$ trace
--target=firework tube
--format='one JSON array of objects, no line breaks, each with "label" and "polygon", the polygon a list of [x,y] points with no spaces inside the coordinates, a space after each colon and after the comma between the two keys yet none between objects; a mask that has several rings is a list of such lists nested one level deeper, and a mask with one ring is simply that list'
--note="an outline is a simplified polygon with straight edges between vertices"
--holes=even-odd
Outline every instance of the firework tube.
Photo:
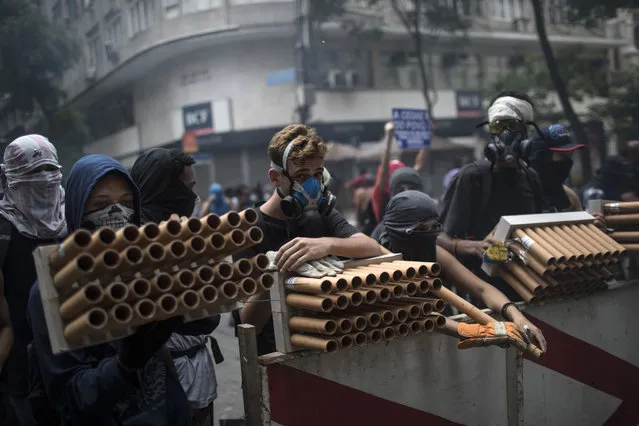
[{"label": "firework tube", "polygon": [[339,344],[336,340],[332,339],[328,339],[305,335],[297,334],[292,334],[290,337],[291,344],[299,348],[313,350],[318,350],[324,352],[331,353],[336,352],[339,348]]},{"label": "firework tube", "polygon": [[156,314],[157,310],[156,304],[152,300],[148,299],[143,299],[138,301],[133,305],[134,317],[132,321],[132,325],[137,326],[149,322],[153,320]]},{"label": "firework tube", "polygon": [[288,323],[291,330],[312,333],[327,335],[333,335],[337,330],[337,325],[335,321],[328,319],[312,318],[295,316],[290,318]]},{"label": "firework tube", "polygon": [[158,225],[154,223],[150,222],[151,223],[147,223],[140,228],[140,239],[138,245],[143,248],[152,243],[157,241],[160,235],[160,229]]},{"label": "firework tube", "polygon": [[249,229],[251,227],[257,225],[259,217],[257,211],[254,209],[250,208],[244,210],[239,213],[240,221],[239,228],[243,230]]},{"label": "firework tube", "polygon": [[163,245],[169,243],[170,241],[177,240],[181,239],[182,229],[182,225],[180,221],[176,219],[169,219],[169,220],[161,222],[159,226],[160,233],[157,241]]},{"label": "firework tube", "polygon": [[67,325],[64,329],[64,337],[70,342],[78,341],[88,335],[92,335],[104,329],[108,322],[108,317],[107,313],[104,309],[95,307],[91,309]]},{"label": "firework tube", "polygon": [[275,278],[273,274],[269,273],[265,273],[265,274],[260,275],[257,280],[258,283],[263,290],[270,290],[275,284]]},{"label": "firework tube", "polygon": [[216,303],[218,299],[218,293],[216,288],[212,285],[206,285],[197,291],[202,305],[202,307],[208,307]]},{"label": "firework tube", "polygon": [[219,217],[215,214],[211,213],[200,219],[202,225],[201,236],[206,237],[210,235],[215,232],[219,232],[221,221]]},{"label": "firework tube", "polygon": [[91,232],[81,229],[76,231],[64,240],[62,244],[59,245],[57,249],[52,252],[49,257],[49,262],[52,270],[57,271],[64,266],[67,262],[86,250],[91,242]]},{"label": "firework tube", "polygon": [[538,260],[544,265],[548,266],[557,263],[557,258],[551,253],[541,244],[536,241],[525,232],[521,229],[515,229],[513,232],[514,236],[517,238],[518,242],[522,245],[526,252],[533,256]]},{"label": "firework tube", "polygon": [[172,276],[166,273],[161,273],[149,279],[151,290],[150,295],[156,297],[162,294],[171,292],[173,285],[173,280]]},{"label": "firework tube", "polygon": [[76,317],[80,314],[101,303],[104,297],[104,293],[101,287],[97,284],[89,284],[78,290],[60,306],[60,313],[61,317],[64,321],[68,321]]},{"label": "firework tube", "polygon": [[128,301],[134,301],[142,299],[147,298],[151,295],[151,285],[149,281],[143,278],[139,278],[134,280],[127,284],[129,292]]},{"label": "firework tube", "polygon": [[287,304],[293,308],[310,310],[316,312],[329,312],[333,310],[334,306],[333,301],[328,298],[320,296],[316,296],[297,294],[288,294],[285,299]]},{"label": "firework tube", "polygon": [[95,260],[90,254],[80,254],[58,272],[54,275],[53,282],[59,293],[67,293],[74,283],[83,284],[88,281],[88,277],[95,268]]}]

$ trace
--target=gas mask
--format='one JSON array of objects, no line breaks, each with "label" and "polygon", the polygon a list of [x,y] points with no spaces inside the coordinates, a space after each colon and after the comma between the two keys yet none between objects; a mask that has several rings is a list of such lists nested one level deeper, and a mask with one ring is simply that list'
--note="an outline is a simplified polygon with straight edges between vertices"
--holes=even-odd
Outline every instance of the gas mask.
[{"label": "gas mask", "polygon": [[301,184],[297,182],[292,181],[291,194],[281,198],[281,207],[285,215],[292,218],[299,218],[304,212],[313,211],[317,211],[323,215],[327,215],[331,212],[336,200],[333,194],[327,190],[326,186],[315,177],[311,177]]},{"label": "gas mask", "polygon": [[93,231],[101,227],[108,227],[114,229],[120,229],[132,222],[134,214],[134,209],[125,206],[119,203],[115,203],[100,209],[84,215],[81,227]]},{"label": "gas mask", "polygon": [[289,195],[283,194],[278,188],[277,192],[281,199],[280,205],[285,215],[290,218],[297,219],[301,217],[304,213],[316,211],[325,216],[330,214],[336,202],[336,198],[328,189],[328,184],[330,181],[330,175],[325,168],[321,181],[314,177],[309,178],[301,184],[293,180],[289,175],[286,169],[287,159],[294,141],[289,143],[284,152],[282,160],[283,167],[281,167],[271,162],[271,167],[277,170],[291,182],[290,191]]},{"label": "gas mask", "polygon": [[484,154],[487,160],[493,164],[502,161],[510,165],[516,165],[524,150],[527,136],[526,124],[517,120],[500,120],[490,124],[491,142],[484,148]]}]

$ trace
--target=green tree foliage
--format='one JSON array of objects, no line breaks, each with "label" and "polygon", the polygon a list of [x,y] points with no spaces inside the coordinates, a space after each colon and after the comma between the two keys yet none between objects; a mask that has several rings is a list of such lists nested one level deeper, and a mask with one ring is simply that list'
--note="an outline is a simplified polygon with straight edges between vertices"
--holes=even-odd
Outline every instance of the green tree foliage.
[{"label": "green tree foliage", "polygon": [[63,73],[78,58],[79,50],[77,45],[64,27],[48,20],[33,3],[27,0],[0,0],[0,93],[8,94],[12,107],[31,112],[36,104],[46,113],[55,109],[64,95],[57,84]]},{"label": "green tree foliage", "polygon": [[[558,49],[556,53],[556,59],[561,77],[565,83],[567,92],[572,100],[580,102],[587,98],[598,97],[607,97],[609,92],[608,66],[607,53],[603,50],[596,50],[586,49],[582,46]],[[541,123],[565,122],[565,116],[560,106],[553,97],[548,94],[555,94],[555,88],[541,53],[526,57],[524,63],[517,67],[511,69],[490,84],[489,92],[493,93],[505,90],[517,90],[526,92],[535,100],[536,110],[536,120]]]},{"label": "green tree foliage", "polygon": [[[59,108],[66,96],[60,87],[60,81],[65,71],[71,67],[79,57],[79,47],[72,35],[60,24],[48,20],[33,2],[26,0],[0,0],[0,94],[6,102],[4,109],[41,113],[41,119],[31,128],[19,127],[18,133],[39,133],[48,137],[57,146],[61,163],[69,168],[82,152],[81,146],[89,139],[89,133],[82,115],[68,108]],[[11,137],[20,136],[12,133]]]}]

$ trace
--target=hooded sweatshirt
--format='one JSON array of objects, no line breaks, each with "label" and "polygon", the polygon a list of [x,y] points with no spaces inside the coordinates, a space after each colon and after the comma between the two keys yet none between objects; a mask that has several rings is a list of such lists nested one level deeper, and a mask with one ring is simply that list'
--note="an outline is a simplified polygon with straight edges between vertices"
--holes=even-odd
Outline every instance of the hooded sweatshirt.
[{"label": "hooded sweatshirt", "polygon": [[215,183],[210,186],[209,192],[211,199],[209,206],[209,213],[213,213],[218,215],[222,215],[227,213],[230,211],[230,207],[226,200],[225,195],[222,188],[220,184]]},{"label": "hooded sweatshirt", "polygon": [[[36,283],[31,290],[28,313],[33,332],[37,358],[45,388],[54,407],[73,425],[134,425],[181,426],[189,424],[190,412],[185,395],[177,378],[165,362],[156,355],[149,360],[144,368],[138,372],[139,385],[133,385],[123,377],[117,365],[115,357],[119,341],[112,342],[55,355],[52,352],[41,300],[40,292]],[[112,158],[102,155],[92,155],[81,158],[73,167],[68,177],[66,196],[66,218],[69,232],[76,230],[82,222],[86,202],[93,187],[106,173],[119,173],[130,183],[134,193],[134,223],[139,225],[140,211],[140,199],[137,189],[125,168]]]},{"label": "hooded sweatshirt", "polygon": [[[183,216],[188,216],[192,213],[186,211],[184,207],[193,192],[182,183],[170,156],[170,150],[158,148],[145,152],[135,163],[132,170],[132,176],[135,182],[139,185],[142,202],[143,222],[150,221],[159,222],[167,220],[173,213]],[[172,354],[178,375],[193,409],[204,408],[211,404],[217,396],[217,383],[215,373],[215,365],[211,355],[206,345],[209,338],[207,333],[202,335],[188,336],[177,333],[173,333],[166,346]],[[210,331],[218,325],[220,316],[211,317],[213,325]],[[162,188],[167,192],[160,192]]]},{"label": "hooded sweatshirt", "polygon": [[174,160],[171,150],[163,148],[154,148],[142,153],[131,168],[131,177],[138,187],[142,198],[142,222],[159,222],[165,220],[172,214],[188,217],[192,215],[197,195],[183,183],[179,174],[179,166]]}]

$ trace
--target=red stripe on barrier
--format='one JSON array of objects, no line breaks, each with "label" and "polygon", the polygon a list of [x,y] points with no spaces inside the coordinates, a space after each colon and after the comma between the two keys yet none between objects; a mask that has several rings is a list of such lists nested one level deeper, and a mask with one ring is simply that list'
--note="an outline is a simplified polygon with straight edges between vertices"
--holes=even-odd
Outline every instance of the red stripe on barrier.
[{"label": "red stripe on barrier", "polygon": [[607,424],[622,425],[629,424],[636,425],[639,421],[639,410],[637,406],[629,407],[630,401],[635,402],[639,400],[639,367],[621,359],[600,348],[572,336],[538,319],[528,315],[535,325],[541,329],[549,344],[549,352],[539,360],[526,357],[529,360],[617,398],[621,399],[622,403],[608,420]]},{"label": "red stripe on barrier", "polygon": [[450,426],[459,424],[438,416],[381,398],[290,367],[275,365],[268,365],[268,376],[271,420],[287,426],[350,426],[364,424],[369,426],[384,425],[413,425]]}]

